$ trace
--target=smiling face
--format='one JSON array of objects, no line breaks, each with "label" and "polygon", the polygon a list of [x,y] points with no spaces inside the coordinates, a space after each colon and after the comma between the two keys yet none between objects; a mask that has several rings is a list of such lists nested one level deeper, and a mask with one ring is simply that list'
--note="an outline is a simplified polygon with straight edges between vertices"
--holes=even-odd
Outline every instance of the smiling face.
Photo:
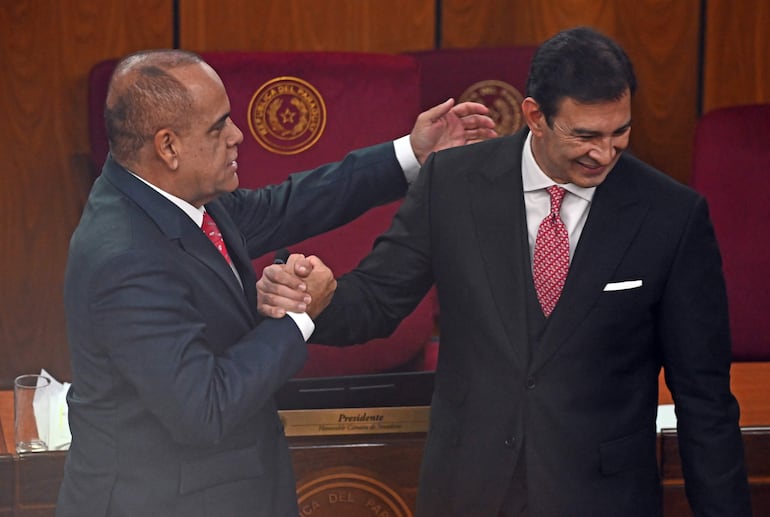
[{"label": "smiling face", "polygon": [[168,137],[173,140],[174,161],[175,169],[174,194],[196,206],[200,206],[224,193],[233,191],[238,187],[237,164],[238,146],[243,140],[243,134],[230,117],[230,103],[221,80],[211,67],[203,63],[172,69],[171,74],[183,84],[187,85],[193,100],[193,106],[189,116],[189,127]]},{"label": "smiling face", "polygon": [[549,125],[534,98],[526,98],[521,108],[532,133],[532,149],[535,160],[546,175],[558,183],[572,183],[581,187],[595,187],[603,182],[629,144],[631,124],[631,95],[627,90],[619,99],[586,103],[580,103],[569,97],[562,99]]}]

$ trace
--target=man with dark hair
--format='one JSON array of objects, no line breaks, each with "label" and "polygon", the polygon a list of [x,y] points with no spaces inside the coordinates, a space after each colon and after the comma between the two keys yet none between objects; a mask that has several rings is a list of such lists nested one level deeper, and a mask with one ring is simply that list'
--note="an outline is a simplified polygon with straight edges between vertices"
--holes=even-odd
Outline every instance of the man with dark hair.
[{"label": "man with dark hair", "polygon": [[[356,270],[340,278],[332,302],[317,320],[313,342],[353,343],[389,333],[435,283],[439,298],[441,339],[428,434],[421,471],[416,515],[449,517],[660,516],[662,503],[656,455],[656,413],[661,366],[676,404],[679,444],[689,501],[696,516],[745,516],[751,513],[736,399],[730,394],[730,343],[725,290],[719,253],[704,197],[626,153],[631,129],[631,97],[637,85],[630,61],[618,44],[592,29],[578,28],[559,33],[542,45],[533,58],[523,111],[526,127],[517,134],[434,154],[427,161],[390,228]],[[276,316],[291,308],[304,272],[295,278],[296,266],[322,263],[293,255],[286,266],[270,266],[258,284],[260,311]]]},{"label": "man with dark hair", "polygon": [[313,300],[289,318],[263,321],[256,311],[256,279],[250,259],[340,225],[375,206],[404,196],[409,169],[433,150],[493,135],[494,124],[481,105],[467,103],[452,107],[452,100],[420,114],[410,137],[353,152],[341,162],[293,176],[293,181],[254,191],[238,190],[237,150],[244,137],[230,118],[230,103],[219,75],[197,55],[179,50],[157,50],[130,55],[117,66],[109,86],[105,110],[111,154],[94,186],[70,244],[64,294],[73,377],[68,399],[72,438],[57,506],[57,516],[162,516],[295,517],[298,513],[295,486],[288,449],[273,398],[278,388],[300,369],[306,357],[306,339],[313,330],[312,318],[329,302],[336,281],[320,265],[313,270]]}]

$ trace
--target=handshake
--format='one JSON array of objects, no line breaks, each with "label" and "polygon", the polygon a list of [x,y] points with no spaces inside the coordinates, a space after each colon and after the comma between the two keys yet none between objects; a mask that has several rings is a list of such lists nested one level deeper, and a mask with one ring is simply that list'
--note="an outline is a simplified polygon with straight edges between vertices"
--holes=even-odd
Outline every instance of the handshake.
[{"label": "handshake", "polygon": [[262,276],[256,284],[258,296],[257,308],[260,313],[267,317],[278,318],[285,316],[287,312],[306,312],[311,319],[315,319],[330,303],[337,286],[333,273],[319,258],[313,255],[306,257],[301,254],[291,254],[284,263],[276,263],[265,268]]}]

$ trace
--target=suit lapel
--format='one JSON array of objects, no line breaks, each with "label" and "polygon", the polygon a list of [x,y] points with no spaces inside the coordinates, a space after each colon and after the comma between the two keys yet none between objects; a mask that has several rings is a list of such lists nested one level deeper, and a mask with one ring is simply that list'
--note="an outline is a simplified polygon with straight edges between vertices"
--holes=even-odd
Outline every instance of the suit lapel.
[{"label": "suit lapel", "polygon": [[484,268],[495,305],[510,345],[506,351],[520,365],[526,364],[528,347],[519,345],[527,342],[526,293],[528,277],[526,269],[529,265],[521,174],[520,170],[522,145],[526,133],[521,133],[501,140],[502,151],[495,153],[494,163],[470,174],[468,178],[472,213]]},{"label": "suit lapel", "polygon": [[[179,245],[194,258],[216,273],[241,308],[248,314],[250,319],[254,317],[252,312],[247,305],[243,290],[230,267],[216,248],[211,243],[201,229],[194,224],[190,218],[183,214],[189,224],[184,224],[178,237]],[[216,213],[211,213],[221,232],[224,225],[219,222],[224,219],[220,214],[218,219]],[[222,233],[226,243],[232,243],[223,232]],[[230,257],[235,260],[234,253]],[[234,247],[230,245],[228,250]]]},{"label": "suit lapel", "polygon": [[562,295],[550,319],[540,345],[533,350],[533,371],[541,367],[568,338],[578,325],[585,319],[606,285],[612,278],[613,274],[635,237],[648,210],[647,204],[641,201],[628,174],[624,174],[625,161],[622,157],[615,168],[596,190],[582,235],[575,252]]},{"label": "suit lapel", "polygon": [[[192,257],[205,265],[219,276],[239,306],[251,321],[254,317],[254,313],[248,304],[242,288],[229,266],[198,226],[179,208],[160,194],[136,178],[115,162],[110,157],[105,164],[102,175],[127,197],[131,199],[148,215],[163,234]],[[230,218],[222,215],[224,210],[215,208],[211,215],[219,223],[215,213],[219,213],[219,219],[227,220],[228,235],[234,239],[233,232],[238,232]],[[236,245],[237,254],[242,262],[241,253],[246,253]],[[223,236],[226,242],[240,242],[240,240],[230,241],[223,230]],[[255,283],[250,279],[244,279],[244,285]],[[252,307],[256,308],[256,294],[254,293],[254,303]],[[252,290],[256,288],[252,285]]]},{"label": "suit lapel", "polygon": [[228,251],[241,279],[242,284],[242,291],[246,296],[249,307],[256,308],[257,300],[256,285],[256,278],[253,266],[247,252],[243,236],[223,206],[219,201],[214,201],[206,205],[206,209],[214,219],[218,226],[226,243],[228,243]]}]

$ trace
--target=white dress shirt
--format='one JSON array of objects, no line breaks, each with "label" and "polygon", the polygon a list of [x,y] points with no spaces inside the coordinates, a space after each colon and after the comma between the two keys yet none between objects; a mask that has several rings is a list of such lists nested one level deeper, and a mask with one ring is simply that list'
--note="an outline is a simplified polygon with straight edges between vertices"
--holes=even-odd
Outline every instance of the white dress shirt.
[{"label": "white dress shirt", "polygon": [[550,196],[546,189],[554,184],[564,188],[567,192],[562,202],[560,214],[568,232],[570,249],[570,263],[589,213],[591,203],[596,187],[584,188],[570,183],[566,184],[558,184],[545,174],[536,162],[531,147],[532,134],[530,132],[525,141],[522,156],[522,177],[531,263],[533,261],[535,242],[539,226],[550,211]]}]

